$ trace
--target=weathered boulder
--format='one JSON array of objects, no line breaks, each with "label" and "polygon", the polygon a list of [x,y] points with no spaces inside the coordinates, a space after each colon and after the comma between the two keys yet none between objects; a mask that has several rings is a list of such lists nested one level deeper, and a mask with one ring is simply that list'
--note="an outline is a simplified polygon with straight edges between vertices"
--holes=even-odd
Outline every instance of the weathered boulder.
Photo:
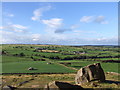
[{"label": "weathered boulder", "polygon": [[50,62],[46,63],[49,64],[53,64]]},{"label": "weathered boulder", "polygon": [[30,67],[29,66],[28,70],[38,70],[36,68]]},{"label": "weathered boulder", "polygon": [[15,90],[16,88],[9,85],[5,86],[1,89],[4,90]]},{"label": "weathered boulder", "polygon": [[69,89],[75,90],[79,89],[77,90],[81,89],[84,90],[81,86],[75,85],[70,84],[65,82],[54,81],[52,82],[48,83],[50,84],[45,85],[44,90],[54,90],[52,89],[59,90],[64,90]]},{"label": "weathered boulder", "polygon": [[95,63],[97,64],[92,64],[84,67],[79,70],[78,70],[77,74],[75,78],[75,83],[78,84],[83,84],[87,82],[89,82],[97,80],[101,82],[104,82],[105,80],[105,75],[103,70],[100,64],[101,63]]}]

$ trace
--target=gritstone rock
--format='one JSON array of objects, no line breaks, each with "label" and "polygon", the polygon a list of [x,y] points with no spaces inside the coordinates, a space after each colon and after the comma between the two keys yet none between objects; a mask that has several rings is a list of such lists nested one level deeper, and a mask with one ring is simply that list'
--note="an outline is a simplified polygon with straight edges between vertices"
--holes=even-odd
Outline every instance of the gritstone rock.
[{"label": "gritstone rock", "polygon": [[70,84],[65,82],[54,81],[52,82],[51,82],[44,87],[44,90],[55,90],[53,89],[58,90],[64,90],[68,89],[69,90],[69,89],[76,90],[80,90],[78,89],[84,90],[81,86],[75,85]]},{"label": "gritstone rock", "polygon": [[101,63],[95,63],[97,64],[92,64],[82,68],[80,70],[79,69],[75,78],[75,83],[78,84],[82,84],[88,82],[94,81],[97,80],[101,82],[104,82],[105,80],[105,75],[103,70],[100,64]]}]

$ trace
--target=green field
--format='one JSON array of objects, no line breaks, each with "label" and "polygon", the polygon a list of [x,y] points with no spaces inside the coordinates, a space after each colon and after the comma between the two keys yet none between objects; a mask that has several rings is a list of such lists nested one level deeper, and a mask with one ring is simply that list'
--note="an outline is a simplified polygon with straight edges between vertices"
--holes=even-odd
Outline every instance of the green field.
[{"label": "green field", "polygon": [[[74,73],[77,71],[74,69],[79,69],[87,65],[95,63],[100,62],[105,72],[118,72],[118,67],[119,63],[115,62],[112,62],[104,63],[101,61],[111,60],[115,61],[119,61],[119,51],[117,46],[71,46],[53,45],[11,45],[5,44],[7,45],[2,45],[2,53],[1,51],[2,60],[0,63],[2,63],[2,73]],[[68,62],[72,64],[70,65],[66,65],[62,64],[61,66],[60,62],[64,62],[62,63]],[[38,69],[36,70],[28,70],[29,67],[32,67]],[[50,62],[51,64],[46,64]]]},{"label": "green field", "polygon": [[[119,70],[119,66],[120,64],[118,63],[101,63],[101,65],[104,71],[107,72],[118,72]],[[101,62],[91,61],[76,61],[74,60],[73,62],[69,61],[65,61],[67,62],[71,62],[71,65],[68,65],[69,67],[73,67],[77,69],[81,69],[79,68],[86,66],[90,64],[96,63],[100,63]]]},{"label": "green field", "polygon": [[[49,62],[47,61],[33,61],[26,58],[22,58],[18,57],[18,58],[15,57],[3,56],[3,60],[1,61],[3,61],[2,68],[3,66],[2,71],[2,73],[72,73],[76,71],[74,70],[72,70],[56,63],[46,64]],[[29,67],[33,67],[37,69],[38,70],[28,70]]]},{"label": "green field", "polygon": [[[3,73],[67,73],[76,72],[73,70],[68,69],[70,68],[66,68],[60,65],[53,63],[55,64],[47,64],[47,62],[45,61],[38,62],[40,61],[33,62],[29,61],[25,61],[23,62],[17,62],[7,63],[3,64]],[[28,70],[29,67],[33,67],[37,69],[38,70],[30,70],[32,71]]]}]

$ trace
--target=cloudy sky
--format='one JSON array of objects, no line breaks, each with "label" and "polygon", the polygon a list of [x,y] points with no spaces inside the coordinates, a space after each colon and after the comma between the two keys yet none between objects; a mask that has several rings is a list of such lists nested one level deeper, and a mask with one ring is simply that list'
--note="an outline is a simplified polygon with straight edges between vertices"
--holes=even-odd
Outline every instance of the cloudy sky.
[{"label": "cloudy sky", "polygon": [[2,38],[1,36],[0,41],[4,44],[44,44],[73,45],[117,45],[118,41],[118,3],[116,2],[87,2],[74,2],[76,3],[70,2],[53,2],[49,3],[45,2],[8,2],[10,3],[5,2],[3,3],[2,4],[2,26],[0,26],[0,34],[2,34]]}]

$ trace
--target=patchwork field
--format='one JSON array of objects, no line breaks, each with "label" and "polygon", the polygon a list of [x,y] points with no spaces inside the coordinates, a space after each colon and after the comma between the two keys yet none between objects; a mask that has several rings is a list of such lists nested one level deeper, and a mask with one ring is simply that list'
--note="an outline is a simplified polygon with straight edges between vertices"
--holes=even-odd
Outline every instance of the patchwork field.
[{"label": "patchwork field", "polygon": [[[119,51],[117,46],[69,46],[51,45],[2,45],[2,53],[1,51],[2,59],[2,73],[72,73],[76,72],[76,70],[87,65],[95,63],[100,62],[105,72],[118,72],[118,68],[119,62],[120,61],[118,57],[119,57],[118,53]],[[36,70],[28,70],[29,67],[36,68]],[[102,62],[104,61],[110,61],[108,62]],[[71,64],[66,64],[66,63],[70,63]],[[113,62],[114,61],[116,62]]]},{"label": "patchwork field", "polygon": [[[72,84],[76,84],[74,82],[75,75],[79,69],[90,64],[97,63],[101,63],[101,65],[103,69],[106,74],[107,82],[103,83],[98,83],[94,82],[99,86],[95,87],[90,84],[86,86],[82,86],[85,88],[119,88],[120,84],[119,75],[119,68],[118,68],[120,64],[119,55],[119,51],[118,46],[72,46],[52,45],[21,45],[7,44],[6,45],[2,45],[1,44],[2,48],[0,59],[1,57],[0,64],[2,68],[2,72],[3,76],[2,75],[3,83],[1,87],[2,87],[6,85],[10,85],[21,88],[25,88],[25,87],[29,88],[33,88],[44,87],[44,85],[51,81],[55,81],[55,80],[68,82]],[[27,83],[20,85],[19,83],[26,81],[27,79]],[[109,73],[113,72],[112,73],[112,74]]]}]

